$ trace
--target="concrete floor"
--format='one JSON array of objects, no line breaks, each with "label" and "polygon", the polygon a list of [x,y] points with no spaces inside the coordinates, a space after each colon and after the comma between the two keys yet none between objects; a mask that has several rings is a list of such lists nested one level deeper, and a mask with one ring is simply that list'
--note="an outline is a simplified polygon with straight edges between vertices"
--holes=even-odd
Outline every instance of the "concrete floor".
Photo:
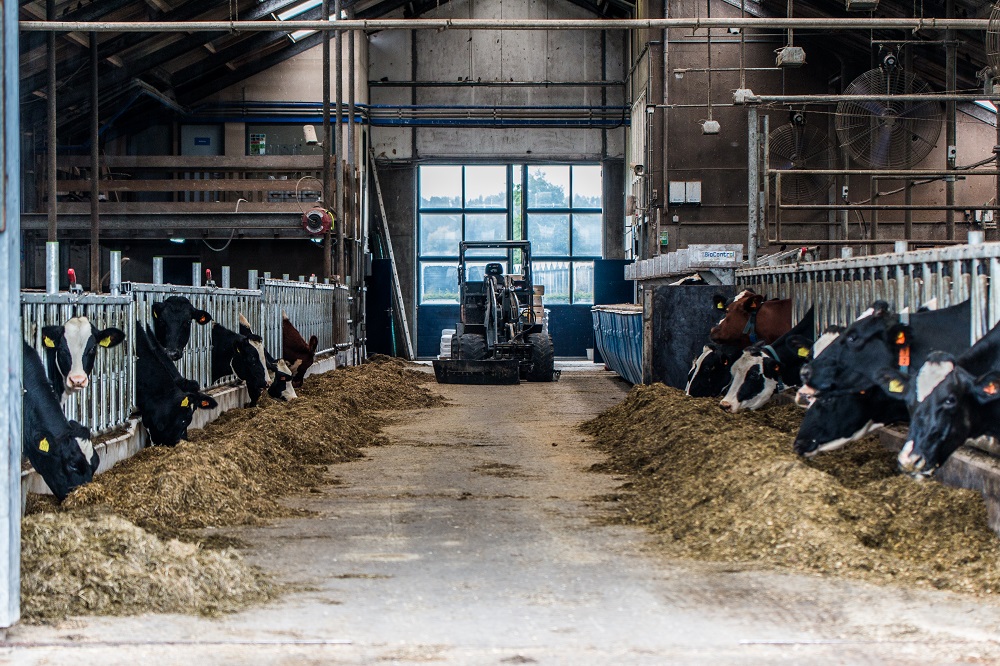
[{"label": "concrete floor", "polygon": [[627,387],[592,364],[567,364],[559,383],[498,387],[438,387],[453,403],[447,407],[392,415],[391,446],[369,449],[367,459],[332,467],[330,487],[292,502],[316,512],[314,517],[282,521],[265,528],[225,530],[253,544],[246,557],[298,589],[262,608],[218,619],[177,616],[73,619],[54,627],[15,626],[0,649],[0,661],[39,664],[369,664],[373,663],[500,664],[883,664],[1000,662],[1000,605],[958,595],[878,587],[856,582],[669,560],[658,555],[642,529],[603,525],[599,519],[608,506],[593,498],[613,491],[622,480],[588,471],[600,458],[574,426],[622,399]]}]

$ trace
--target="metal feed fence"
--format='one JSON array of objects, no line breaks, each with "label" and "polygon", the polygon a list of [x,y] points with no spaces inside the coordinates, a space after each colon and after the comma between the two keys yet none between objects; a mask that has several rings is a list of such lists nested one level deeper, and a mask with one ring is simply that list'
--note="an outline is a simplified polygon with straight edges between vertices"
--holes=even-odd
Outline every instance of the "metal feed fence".
[{"label": "metal feed fence", "polygon": [[750,288],[771,298],[791,298],[793,302],[793,320],[799,320],[810,307],[815,307],[817,333],[832,324],[847,325],[876,300],[885,300],[897,311],[908,306],[912,310],[936,297],[939,309],[971,299],[972,319],[970,338],[973,343],[1000,320],[1000,288],[992,288],[1000,283],[1000,243],[975,244],[779,266],[740,269],[735,272],[739,288]]},{"label": "metal feed fence", "polygon": [[98,330],[113,326],[126,331],[126,341],[114,348],[98,350],[89,386],[66,400],[64,410],[68,418],[76,420],[88,426],[95,435],[125,425],[134,408],[135,365],[133,348],[135,313],[131,296],[56,294],[21,292],[20,299],[22,337],[38,351],[44,363],[47,363],[41,330],[46,325],[62,325],[72,317],[86,316]]},{"label": "metal feed fence", "polygon": [[350,344],[350,304],[349,291],[346,286],[263,278],[261,282],[262,306],[264,313],[264,338],[268,351],[277,358],[281,356],[282,336],[281,332],[282,312],[287,314],[291,322],[306,340],[315,334],[319,341],[317,353],[346,349]]},{"label": "metal feed fence", "polygon": [[[164,285],[138,283],[125,283],[122,287],[134,297],[136,316],[141,323],[153,325],[152,306],[153,302],[160,302],[171,296],[182,296],[188,298],[194,307],[209,312],[213,321],[233,331],[238,331],[240,313],[246,318],[254,332],[265,337],[265,344],[270,344],[270,335],[262,334],[261,319],[262,298],[259,290],[208,287]],[[203,388],[238,380],[234,375],[228,375],[213,383],[211,379],[211,337],[212,323],[202,325],[192,322],[190,340],[177,364],[179,370],[184,377],[196,380]],[[280,354],[280,328],[278,338]]]}]

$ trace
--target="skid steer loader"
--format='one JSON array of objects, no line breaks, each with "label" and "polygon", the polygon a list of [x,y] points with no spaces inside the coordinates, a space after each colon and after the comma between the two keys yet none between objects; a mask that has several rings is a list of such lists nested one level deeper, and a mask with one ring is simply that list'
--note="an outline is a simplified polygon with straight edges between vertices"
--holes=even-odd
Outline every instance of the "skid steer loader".
[{"label": "skid steer loader", "polygon": [[[534,307],[529,241],[467,241],[460,243],[458,273],[461,313],[451,345],[451,358],[432,362],[438,383],[467,384],[517,384],[522,379],[546,382],[558,379],[558,371],[554,371],[554,351],[552,339],[543,329],[543,321]],[[483,256],[482,250],[503,250],[513,265],[513,253],[519,252],[523,274],[514,275],[504,274],[503,265],[494,261],[486,264],[482,280],[469,280],[468,254]]]}]

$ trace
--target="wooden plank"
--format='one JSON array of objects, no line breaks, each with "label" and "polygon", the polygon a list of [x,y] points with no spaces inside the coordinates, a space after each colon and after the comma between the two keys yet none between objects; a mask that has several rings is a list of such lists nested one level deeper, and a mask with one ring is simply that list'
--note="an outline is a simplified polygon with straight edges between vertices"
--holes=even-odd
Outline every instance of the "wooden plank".
[{"label": "wooden plank", "polygon": [[[139,156],[105,155],[100,158],[101,167],[141,169],[148,168],[193,171],[206,171],[231,169],[249,171],[276,170],[299,171],[318,171],[322,169],[322,155],[226,156]],[[57,163],[60,168],[90,168],[89,156],[60,156]]]},{"label": "wooden plank", "polygon": [[400,285],[396,262],[394,256],[388,222],[373,150],[369,147],[369,157],[372,169],[374,184],[380,211],[381,229],[385,239],[391,268],[394,302],[400,317],[407,361],[415,358],[412,342],[409,331],[405,308]]},{"label": "wooden plank", "polygon": [[[216,191],[239,192],[295,192],[297,180],[273,180],[258,178],[254,179],[193,179],[105,180],[99,181],[99,191],[104,192],[196,192]],[[63,193],[74,191],[79,192],[88,192],[90,188],[90,180],[60,180],[57,184],[58,192]],[[298,188],[300,192],[318,192],[320,188],[316,187],[314,182],[310,179],[301,184]],[[313,188],[307,186],[313,182]]]}]

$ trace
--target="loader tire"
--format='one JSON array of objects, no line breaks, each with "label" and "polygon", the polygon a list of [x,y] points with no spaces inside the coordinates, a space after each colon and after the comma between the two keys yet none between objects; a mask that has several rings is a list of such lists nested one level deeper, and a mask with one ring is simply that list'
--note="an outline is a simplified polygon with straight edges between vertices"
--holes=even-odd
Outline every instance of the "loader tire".
[{"label": "loader tire", "polygon": [[528,334],[527,340],[532,346],[532,365],[526,377],[527,381],[548,382],[553,381],[554,361],[554,350],[551,337],[543,333]]},{"label": "loader tire", "polygon": [[466,334],[454,336],[452,342],[452,358],[468,360],[482,360],[486,358],[486,341],[485,337],[477,334],[466,333]]}]

